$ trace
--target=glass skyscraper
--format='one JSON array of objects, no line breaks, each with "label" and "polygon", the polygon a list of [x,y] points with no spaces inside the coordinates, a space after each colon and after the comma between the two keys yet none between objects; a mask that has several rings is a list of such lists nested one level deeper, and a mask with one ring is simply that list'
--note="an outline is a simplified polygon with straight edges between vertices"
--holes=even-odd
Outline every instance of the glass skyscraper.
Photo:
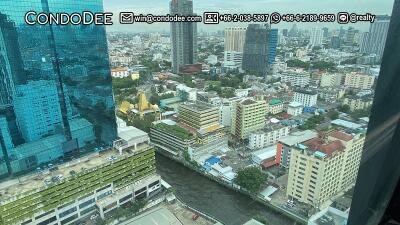
[{"label": "glass skyscraper", "polygon": [[110,145],[117,135],[106,36],[104,27],[91,25],[68,25],[64,26],[48,25],[27,25],[24,20],[25,14],[29,11],[59,13],[63,12],[68,13],[90,11],[95,13],[103,11],[102,0],[0,0],[0,7],[0,149],[0,178],[33,170],[41,165],[58,160],[63,160],[75,157],[102,146]]}]

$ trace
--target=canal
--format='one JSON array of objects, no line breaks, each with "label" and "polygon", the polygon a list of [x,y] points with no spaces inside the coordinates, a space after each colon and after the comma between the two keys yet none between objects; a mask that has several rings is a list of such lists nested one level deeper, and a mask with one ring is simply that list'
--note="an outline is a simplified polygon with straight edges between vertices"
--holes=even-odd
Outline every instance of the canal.
[{"label": "canal", "polygon": [[176,191],[176,195],[185,203],[214,217],[222,222],[226,225],[241,225],[255,216],[260,215],[268,220],[268,225],[295,225],[295,222],[281,214],[277,213],[244,195],[235,192],[222,186],[215,182],[208,179],[176,162],[171,160],[164,156],[157,154],[156,158],[157,162],[157,170],[164,180],[173,186]]}]

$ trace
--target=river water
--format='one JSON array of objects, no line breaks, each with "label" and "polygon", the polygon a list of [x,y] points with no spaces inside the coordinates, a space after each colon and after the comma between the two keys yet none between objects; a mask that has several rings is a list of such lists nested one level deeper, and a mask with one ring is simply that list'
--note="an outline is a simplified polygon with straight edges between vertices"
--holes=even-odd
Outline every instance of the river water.
[{"label": "river water", "polygon": [[185,203],[197,209],[210,215],[219,220],[226,225],[241,225],[255,216],[260,215],[268,220],[268,225],[295,225],[296,223],[292,220],[252,200],[246,196],[235,192],[222,186],[215,182],[208,179],[176,162],[171,160],[164,156],[157,154],[156,158],[157,162],[157,170],[164,180],[173,186],[176,191],[176,195]]}]

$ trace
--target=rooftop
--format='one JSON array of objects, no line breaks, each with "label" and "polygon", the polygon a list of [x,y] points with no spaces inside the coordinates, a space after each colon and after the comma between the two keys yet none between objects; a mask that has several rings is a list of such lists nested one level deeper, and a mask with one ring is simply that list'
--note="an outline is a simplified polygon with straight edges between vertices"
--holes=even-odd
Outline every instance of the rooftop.
[{"label": "rooftop", "polygon": [[297,89],[296,91],[295,89],[295,92],[309,95],[317,95],[317,92],[312,90],[301,89]]},{"label": "rooftop", "polygon": [[339,131],[334,131],[329,134],[330,136],[343,141],[349,141],[353,139],[352,135]]},{"label": "rooftop", "polygon": [[154,125],[154,128],[158,130],[165,131],[163,132],[169,133],[181,139],[186,140],[193,138],[193,134],[188,131],[185,129],[176,125],[176,124],[161,122]]},{"label": "rooftop", "polygon": [[324,140],[320,138],[314,138],[312,139],[311,139],[302,143],[304,145],[308,147],[308,150],[316,151],[324,153],[330,156],[335,152],[344,150],[345,148],[342,143],[338,140],[333,141],[331,142],[327,142]]},{"label": "rooftop", "polygon": [[290,107],[296,108],[299,107],[303,107],[302,103],[296,102],[291,102],[287,105]]},{"label": "rooftop", "polygon": [[166,208],[156,208],[156,209],[146,212],[125,223],[122,224],[127,225],[182,225],[182,223],[176,218],[172,212],[171,212]]},{"label": "rooftop", "polygon": [[282,143],[289,146],[292,146],[296,144],[301,143],[305,141],[309,140],[318,136],[318,133],[314,131],[310,130],[307,130],[303,131],[298,131],[293,133],[288,136],[284,137],[278,140]]},{"label": "rooftop", "polygon": [[282,101],[278,99],[272,99],[269,101],[269,105],[274,106],[272,105],[277,105],[282,103]]},{"label": "rooftop", "polygon": [[186,102],[186,103],[179,105],[183,108],[185,108],[194,111],[204,111],[214,109],[216,109],[216,107],[214,107],[211,105],[205,103],[199,102]]},{"label": "rooftop", "polygon": [[359,124],[348,121],[340,119],[336,119],[336,120],[331,121],[332,124],[343,127],[356,130],[357,129],[363,127]]},{"label": "rooftop", "polygon": [[311,225],[343,225],[347,224],[348,215],[345,213],[341,211],[331,207],[330,207],[321,211],[310,217],[308,224]]},{"label": "rooftop", "polygon": [[70,161],[60,165],[56,165],[52,171],[46,169],[23,176],[10,180],[2,182],[0,185],[0,203],[8,200],[17,199],[25,194],[29,192],[35,192],[40,190],[46,187],[45,180],[61,175],[64,177],[64,180],[72,176],[72,174],[91,170],[98,167],[103,165],[113,163],[109,160],[111,156],[115,156],[117,159],[113,161],[118,161],[126,157],[137,153],[143,150],[150,148],[150,145],[144,144],[139,146],[135,152],[129,151],[122,152],[124,154],[120,156],[118,151],[113,149],[104,151],[100,153],[96,152],[91,153],[83,157]]},{"label": "rooftop", "polygon": [[137,138],[149,135],[147,133],[135,127],[131,126],[126,126],[128,127],[118,127],[118,136],[122,139],[128,141]]}]

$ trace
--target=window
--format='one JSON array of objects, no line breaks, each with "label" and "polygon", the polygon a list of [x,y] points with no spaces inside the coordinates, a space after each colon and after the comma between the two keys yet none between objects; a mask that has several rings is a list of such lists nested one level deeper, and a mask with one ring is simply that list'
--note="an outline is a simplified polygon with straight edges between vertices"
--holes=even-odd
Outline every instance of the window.
[{"label": "window", "polygon": [[62,218],[78,210],[76,209],[78,208],[74,207],[72,208],[67,210],[59,214],[59,217]]}]

